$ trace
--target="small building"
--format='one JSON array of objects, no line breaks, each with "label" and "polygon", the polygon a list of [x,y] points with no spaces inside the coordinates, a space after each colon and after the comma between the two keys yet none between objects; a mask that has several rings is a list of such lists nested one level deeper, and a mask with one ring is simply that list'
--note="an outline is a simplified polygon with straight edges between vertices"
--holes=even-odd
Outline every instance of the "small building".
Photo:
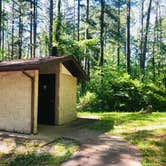
[{"label": "small building", "polygon": [[0,130],[10,131],[24,133],[34,133],[34,134],[38,132],[38,124],[55,125],[60,125],[68,122],[76,118],[76,102],[77,80],[84,80],[88,79],[85,72],[77,61],[73,56],[62,56],[58,57],[52,56],[42,58],[38,58],[22,60],[14,60],[2,62],[0,64]]}]

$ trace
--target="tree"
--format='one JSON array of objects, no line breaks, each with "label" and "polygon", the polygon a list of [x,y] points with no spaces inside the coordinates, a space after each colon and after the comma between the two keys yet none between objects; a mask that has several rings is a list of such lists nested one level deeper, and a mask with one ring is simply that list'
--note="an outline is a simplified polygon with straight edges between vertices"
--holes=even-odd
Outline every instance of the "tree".
[{"label": "tree", "polygon": [[129,74],[131,70],[130,65],[130,16],[131,4],[130,0],[127,0],[127,4],[126,13],[127,17],[126,26],[126,70]]},{"label": "tree", "polygon": [[120,35],[121,37],[120,32],[120,22],[121,24],[120,15],[120,4],[121,0],[118,0],[118,13],[117,11],[118,15],[118,23],[117,27],[118,31],[118,36],[117,49],[117,65],[119,68],[120,64]]},{"label": "tree", "polygon": [[11,32],[12,30],[11,35],[11,41],[12,39],[11,46],[11,59],[13,59],[14,55],[14,32],[15,18],[15,13],[14,15],[15,11],[15,3],[13,0],[12,5],[12,28]]},{"label": "tree", "polygon": [[[85,36],[85,40],[88,40],[89,38],[89,27],[88,29],[89,23],[89,0],[86,0],[86,21]],[[89,60],[90,62],[88,55],[88,51],[86,47],[85,52],[85,56],[86,54],[85,58],[84,62],[85,61],[84,67],[85,65],[85,69],[87,72],[89,76],[90,74],[90,64]]]},{"label": "tree", "polygon": [[61,22],[61,0],[57,0],[56,3],[56,17],[55,22],[54,26],[55,24],[54,29],[54,40],[56,44],[58,44],[60,40],[60,36]]},{"label": "tree", "polygon": [[22,57],[22,42],[23,38],[22,40],[23,36],[23,13],[22,9],[23,5],[22,7],[22,1],[20,1],[19,6],[19,35],[18,44],[19,48],[18,57],[20,60]]},{"label": "tree", "polygon": [[30,56],[32,59],[33,55],[33,0],[30,0]]},{"label": "tree", "polygon": [[[105,67],[110,66],[119,72],[126,71],[134,78],[138,78],[140,74],[140,71],[145,75],[144,80],[153,81],[156,83],[162,80],[164,76],[166,45],[164,38],[166,37],[165,29],[166,21],[164,11],[166,7],[163,0],[159,1],[141,0],[137,1],[125,0],[110,1],[102,0],[73,0],[71,1],[67,0],[63,1],[59,0],[55,1],[51,0],[47,1],[37,0],[21,0],[17,1],[13,0],[0,0],[0,39],[1,59],[9,59],[37,57],[45,55],[51,55],[52,51],[52,46],[56,46],[59,54],[71,54],[75,56],[83,66],[87,73],[93,77],[93,70],[99,67],[103,74]],[[136,15],[138,12],[134,10],[140,10],[140,19]],[[130,12],[132,6],[132,15],[130,18]],[[150,18],[153,16],[153,18],[157,17],[156,21]],[[53,9],[56,2],[56,10]],[[145,69],[146,64],[146,73],[144,73]],[[131,70],[131,63],[132,65],[132,73]],[[132,31],[133,27],[135,32]],[[148,4],[146,8],[145,4]]]},{"label": "tree", "polygon": [[2,42],[2,0],[0,0],[0,51],[2,47],[1,48]]},{"label": "tree", "polygon": [[38,0],[34,0],[33,11],[33,57],[36,57],[36,45],[37,31],[37,10]]},{"label": "tree", "polygon": [[156,48],[156,43],[160,42],[158,40],[158,21],[159,23],[158,18],[158,12],[159,4],[157,0],[156,5],[156,15],[154,28],[153,32],[154,30],[153,35],[153,39],[152,54],[152,67],[153,77],[153,81],[157,80],[156,79],[156,65],[155,62],[156,64],[155,60]]},{"label": "tree", "polygon": [[149,30],[150,16],[151,12],[152,0],[149,0],[149,4],[148,9],[146,23],[145,32],[143,45],[142,56],[141,54],[142,57],[140,59],[140,68],[142,73],[144,73],[145,67],[146,56],[147,50],[147,46],[148,34]]},{"label": "tree", "polygon": [[143,43],[144,39],[143,41],[144,37],[144,4],[145,0],[142,0],[141,3],[141,31],[140,44],[140,66],[141,64],[143,60],[142,61],[143,47]]},{"label": "tree", "polygon": [[105,0],[101,0],[101,4],[100,19],[100,64],[99,62],[100,66],[103,66],[104,62],[104,18],[105,4]]},{"label": "tree", "polygon": [[78,4],[77,8],[78,12],[77,19],[77,38],[78,42],[80,39],[80,0],[78,0]]},{"label": "tree", "polygon": [[50,0],[49,14],[49,23],[50,21],[49,26],[49,55],[52,55],[52,44],[53,40],[51,39],[53,39],[52,34],[53,36],[53,0]]}]

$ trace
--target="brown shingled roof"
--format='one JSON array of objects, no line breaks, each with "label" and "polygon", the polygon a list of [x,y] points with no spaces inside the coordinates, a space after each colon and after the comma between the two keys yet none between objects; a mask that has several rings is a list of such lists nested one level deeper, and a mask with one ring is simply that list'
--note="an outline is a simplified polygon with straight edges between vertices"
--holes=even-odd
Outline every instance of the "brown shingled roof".
[{"label": "brown shingled roof", "polygon": [[25,70],[38,69],[39,71],[39,65],[49,63],[47,62],[54,61],[56,63],[63,63],[64,66],[75,76],[80,80],[87,80],[88,78],[87,74],[85,72],[82,68],[81,66],[76,59],[72,56],[58,56],[60,57],[52,56],[46,56],[48,57],[40,58],[22,59],[18,60],[14,60],[4,61],[0,63],[0,72],[3,71],[10,71]]}]

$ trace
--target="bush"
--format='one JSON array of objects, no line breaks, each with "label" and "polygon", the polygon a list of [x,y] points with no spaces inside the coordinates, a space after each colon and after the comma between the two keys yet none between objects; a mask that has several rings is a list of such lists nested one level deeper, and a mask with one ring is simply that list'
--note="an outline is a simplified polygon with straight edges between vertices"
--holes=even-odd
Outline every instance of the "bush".
[{"label": "bush", "polygon": [[80,97],[79,102],[79,108],[83,108],[87,110],[88,112],[88,110],[91,111],[94,107],[95,109],[96,100],[97,102],[96,98],[96,94],[94,93],[90,93],[92,92],[87,91],[85,95],[82,97]]},{"label": "bush", "polygon": [[146,108],[147,105],[152,105],[155,111],[163,111],[166,107],[166,91],[162,89],[157,87],[153,84],[142,83],[141,81],[131,79],[129,75],[127,74],[120,74],[116,72],[107,72],[103,71],[102,80],[101,79],[99,75],[97,75],[93,78],[89,84],[89,86],[91,90],[91,92],[87,92],[80,100],[80,107],[89,111],[126,111],[128,112],[139,111],[143,108]]},{"label": "bush", "polygon": [[142,89],[142,94],[144,97],[145,102],[146,100],[146,105],[152,105],[154,110],[159,111],[165,111],[166,107],[166,91],[163,89],[159,88],[153,84],[149,84],[151,85],[144,85]]}]

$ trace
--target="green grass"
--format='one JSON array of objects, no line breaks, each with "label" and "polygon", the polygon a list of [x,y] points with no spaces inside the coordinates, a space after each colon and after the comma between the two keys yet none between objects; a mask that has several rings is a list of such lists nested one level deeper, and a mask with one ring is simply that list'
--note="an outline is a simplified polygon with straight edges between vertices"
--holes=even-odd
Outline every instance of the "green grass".
[{"label": "green grass", "polygon": [[133,144],[137,146],[141,151],[143,158],[142,165],[145,166],[165,166],[166,164],[166,113],[161,113],[155,112],[151,114],[131,113],[124,113],[110,112],[112,113],[104,112],[98,113],[84,112],[80,112],[77,114],[81,117],[94,117],[94,118],[98,117],[100,119],[98,120],[91,120],[93,121],[85,124],[82,124],[82,126],[90,129],[108,133],[121,136],[123,137]]},{"label": "green grass", "polygon": [[6,137],[8,138],[0,138],[3,139],[3,140],[4,145],[6,143],[11,145],[13,144],[14,145],[8,153],[0,153],[0,166],[47,166],[45,165],[52,166],[59,166],[61,162],[70,157],[74,152],[78,150],[78,143],[73,140],[67,140],[59,138],[49,144],[47,144],[47,142],[39,140],[17,139],[19,138],[10,138]]}]

